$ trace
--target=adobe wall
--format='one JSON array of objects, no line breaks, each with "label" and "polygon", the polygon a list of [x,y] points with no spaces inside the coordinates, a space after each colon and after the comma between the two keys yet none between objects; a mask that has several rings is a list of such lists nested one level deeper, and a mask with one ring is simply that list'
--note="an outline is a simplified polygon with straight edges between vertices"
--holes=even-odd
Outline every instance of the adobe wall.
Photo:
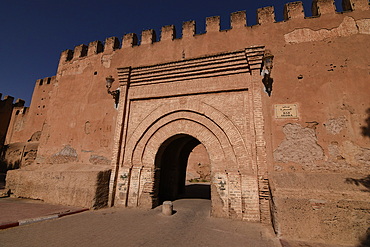
[{"label": "adobe wall", "polygon": [[6,139],[6,144],[21,142],[25,142],[30,141],[36,137],[33,135],[38,135],[42,131],[43,127],[50,105],[49,106],[51,92],[52,92],[55,82],[55,76],[53,77],[44,78],[36,81],[32,97],[32,100],[29,108],[24,108],[20,107],[14,109],[12,114],[10,126]]},{"label": "adobe wall", "polygon": [[[41,164],[73,163],[78,165],[97,164],[112,168],[111,187],[115,180],[122,177],[122,194],[118,191],[116,200],[136,206],[141,192],[148,192],[140,182],[150,181],[151,172],[141,168],[134,161],[127,165],[123,163],[134,152],[127,152],[125,142],[156,107],[166,104],[185,105],[200,109],[196,102],[204,102],[221,112],[236,126],[252,158],[248,165],[254,164],[257,168],[253,179],[243,181],[242,185],[234,183],[236,198],[253,198],[254,205],[246,208],[255,212],[249,216],[236,206],[241,200],[231,201],[222,213],[236,207],[242,219],[268,221],[271,195],[272,222],[279,237],[325,242],[354,244],[366,231],[367,227],[369,206],[367,178],[370,164],[370,151],[367,119],[370,106],[368,76],[369,57],[367,52],[370,41],[370,12],[367,0],[344,1],[345,13],[337,13],[331,0],[313,1],[313,17],[305,18],[301,2],[287,4],[284,11],[285,21],[276,23],[272,6],[257,11],[258,25],[246,26],[245,11],[231,14],[231,30],[220,30],[219,17],[211,17],[206,19],[206,34],[195,34],[195,22],[184,22],[181,37],[176,37],[174,26],[163,27],[158,43],[153,29],[143,31],[140,44],[135,34],[124,35],[121,45],[117,38],[108,38],[103,45],[99,40],[62,53],[53,88],[50,92],[50,109],[47,113],[40,141],[37,162]],[[240,74],[212,79],[198,79],[186,84],[143,85],[121,91],[121,100],[125,98],[131,105],[115,107],[113,99],[106,92],[105,77],[112,75],[116,80],[113,90],[120,84],[122,90],[131,82],[125,82],[124,68],[140,69],[146,66],[158,67],[202,57],[213,57],[225,53],[245,50],[256,45],[268,50],[274,55],[272,74],[272,93],[270,98],[265,92],[260,73],[261,60],[256,63],[246,54],[245,59],[251,69],[254,65],[258,73]],[[136,179],[130,186],[140,193],[126,196],[125,173]],[[173,133],[180,124],[164,129],[169,132],[152,136],[164,141],[168,133]],[[154,142],[147,150],[139,146],[142,154],[154,155],[158,143]],[[292,108],[296,113],[282,114],[276,113],[280,106]],[[235,181],[241,177],[236,169],[228,181]],[[225,93],[230,89],[235,89],[248,88],[245,92]],[[216,89],[222,92],[218,95],[202,93]],[[204,142],[211,143],[212,135],[203,135]],[[213,157],[218,157],[216,149],[212,149]],[[244,108],[248,100],[252,100],[248,108]],[[118,174],[114,171],[120,167],[124,167]],[[205,147],[210,153],[212,144]],[[242,131],[247,125],[251,127],[246,131]],[[229,199],[216,196],[212,198]],[[220,180],[225,175],[220,173]],[[142,180],[135,177],[144,176]]]},{"label": "adobe wall", "polygon": [[[14,98],[10,96],[5,96],[3,100],[0,101],[0,173],[6,173],[10,169],[15,169],[20,167],[21,159],[18,153],[24,151],[24,146],[20,147],[17,144],[13,145],[7,145],[6,138],[13,130],[13,125],[17,118],[21,116],[26,109],[24,106],[24,101],[18,98],[13,104]],[[35,156],[30,154],[27,158],[32,156],[34,161]],[[15,151],[17,154],[13,155]],[[0,96],[1,99],[1,93]]]},{"label": "adobe wall", "polygon": [[36,82],[30,107],[24,107],[24,100],[17,100],[15,104],[14,104],[10,113],[10,117],[9,126],[6,133],[5,144],[6,144],[2,151],[2,167],[5,171],[18,168],[32,164],[37,156],[39,141],[49,106],[50,97],[49,95],[53,88],[53,84],[55,83],[55,77],[50,77],[37,80]]},{"label": "adobe wall", "polygon": [[[78,162],[89,163],[92,156],[97,156],[103,159],[111,159],[103,154],[112,149],[111,135],[113,132],[116,112],[112,105],[112,100],[105,90],[105,77],[112,75],[117,78],[116,68],[129,66],[134,67],[174,61],[241,49],[258,44],[263,44],[280,58],[280,62],[276,60],[274,74],[277,65],[290,56],[284,55],[286,51],[299,55],[296,51],[301,48],[306,49],[311,49],[314,43],[292,40],[298,31],[308,32],[307,36],[311,35],[310,30],[333,30],[330,34],[326,34],[325,39],[337,36],[344,36],[350,38],[354,37],[360,41],[365,38],[366,34],[366,12],[360,11],[341,13],[335,13],[333,5],[325,0],[322,4],[327,4],[333,8],[326,9],[320,17],[304,19],[304,14],[300,9],[301,5],[286,5],[291,11],[286,14],[287,21],[274,23],[273,8],[265,8],[258,11],[258,25],[252,26],[246,26],[245,12],[234,12],[231,17],[232,29],[219,31],[219,17],[207,18],[207,32],[203,34],[195,34],[195,22],[184,22],[182,38],[176,38],[174,26],[167,26],[163,28],[159,42],[154,42],[156,36],[153,30],[143,31],[140,46],[135,34],[125,35],[121,46],[118,39],[114,37],[107,39],[104,46],[98,40],[87,45],[77,46],[74,51],[68,50],[62,53],[56,77],[57,84],[53,93],[52,104],[59,111],[54,111],[50,114],[47,128],[50,135],[44,143],[48,145],[48,149],[41,145],[39,162],[54,162],[50,157],[62,150],[65,145],[70,145],[78,154]],[[326,47],[322,46],[317,52],[321,54]],[[93,139],[89,133],[91,129],[95,134]],[[344,27],[345,31],[338,31],[337,27]],[[306,58],[306,52],[301,55]],[[67,116],[68,121],[62,121]],[[315,41],[323,44],[323,41]],[[329,61],[328,66],[333,63]],[[279,89],[277,85],[273,87]]]},{"label": "adobe wall", "polygon": [[9,96],[5,96],[2,100],[2,94],[0,94],[0,120],[1,118],[0,125],[0,149],[1,149],[5,141],[5,139],[8,128],[11,118],[11,116],[13,108],[13,102],[14,98]]},{"label": "adobe wall", "polygon": [[[31,165],[18,170],[11,170],[7,172],[6,185],[17,197],[38,199],[48,203],[67,205],[78,205],[82,207],[92,208],[96,209],[104,207],[107,205],[108,190],[110,170],[105,167],[97,166],[82,167],[75,164],[65,164],[47,165]],[[78,180],[78,186],[75,185]],[[36,181],[43,181],[41,182],[34,182]]]},{"label": "adobe wall", "polygon": [[194,182],[198,181],[202,182],[206,182],[210,181],[210,163],[209,156],[205,147],[201,144],[200,144],[194,148],[190,154],[188,158],[187,168],[186,175],[186,181],[189,182]]},{"label": "adobe wall", "polygon": [[8,171],[25,167],[32,164],[36,158],[38,147],[39,142],[26,142],[24,143],[14,143],[5,145],[1,151],[0,158],[0,172],[6,174]]}]

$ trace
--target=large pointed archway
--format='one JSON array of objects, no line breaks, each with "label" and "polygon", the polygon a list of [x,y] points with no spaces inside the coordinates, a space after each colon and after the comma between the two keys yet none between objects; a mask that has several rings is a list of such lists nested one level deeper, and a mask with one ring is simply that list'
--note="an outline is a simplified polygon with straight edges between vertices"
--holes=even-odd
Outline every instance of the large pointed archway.
[{"label": "large pointed archway", "polygon": [[[209,158],[212,212],[213,216],[241,219],[251,221],[260,221],[263,211],[263,219],[268,219],[270,214],[269,205],[269,192],[261,189],[268,183],[266,166],[265,143],[263,136],[263,118],[261,110],[260,87],[260,76],[259,71],[262,60],[264,47],[259,46],[233,52],[150,66],[133,68],[127,67],[118,69],[119,78],[121,87],[120,102],[113,154],[109,201],[111,205],[130,207],[154,207],[164,200],[176,198],[184,188],[184,160],[188,153],[185,147],[193,141],[202,143],[207,151]],[[171,164],[176,164],[174,169]]]},{"label": "large pointed archway", "polygon": [[[144,207],[148,208],[157,206],[163,200],[176,198],[183,189],[185,172],[179,171],[186,168],[180,165],[185,159],[174,159],[181,156],[188,156],[190,147],[200,142],[204,145],[209,155],[211,174],[211,201],[212,207],[211,214],[220,217],[226,217],[242,219],[251,215],[259,218],[259,212],[255,209],[259,202],[257,180],[251,159],[250,151],[245,145],[241,134],[235,126],[225,115],[206,104],[194,100],[184,105],[181,100],[173,101],[169,104],[163,104],[149,115],[136,127],[134,132],[129,136],[125,148],[124,161],[119,170],[116,197],[116,203],[130,207]],[[175,174],[179,177],[170,182],[171,187],[164,187],[161,183],[161,177],[162,167],[170,166],[173,162],[178,164],[178,171],[164,171]],[[249,190],[242,190],[242,186],[248,186]],[[178,152],[178,156],[174,156],[173,152]],[[171,179],[164,176],[162,180]]]},{"label": "large pointed archway", "polygon": [[[193,149],[200,144],[200,141],[190,135],[178,134],[167,139],[161,146],[156,154],[155,163],[156,173],[155,177],[154,196],[158,197],[160,205],[163,201],[170,200],[172,201],[184,197],[210,199],[209,188],[210,186],[206,184],[200,185],[186,185],[186,173],[189,156]],[[197,188],[192,190],[191,189],[192,186]]]}]

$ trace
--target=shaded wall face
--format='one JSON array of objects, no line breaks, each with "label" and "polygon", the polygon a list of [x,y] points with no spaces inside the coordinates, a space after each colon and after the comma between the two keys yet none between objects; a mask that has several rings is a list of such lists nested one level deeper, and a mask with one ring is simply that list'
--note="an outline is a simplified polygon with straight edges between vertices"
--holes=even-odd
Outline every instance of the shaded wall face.
[{"label": "shaded wall face", "polygon": [[159,173],[159,181],[156,181],[156,185],[153,189],[155,197],[158,196],[160,205],[164,201],[169,200],[173,201],[174,200],[180,198],[181,195],[185,193],[185,185],[186,171],[189,155],[193,148],[199,144],[199,141],[193,137],[185,135],[176,135],[169,139],[164,143],[161,146],[156,156],[155,161],[155,166]]},{"label": "shaded wall face", "polygon": [[0,93],[0,148],[2,147],[5,141],[6,136],[8,129],[9,124],[11,120],[11,117],[13,109],[13,102],[14,98],[7,98],[3,100],[1,99],[2,95]]},{"label": "shaded wall face", "polygon": [[206,149],[203,144],[200,144],[194,148],[189,155],[186,174],[186,181],[191,181],[195,182],[198,181],[203,182],[210,181],[210,177],[211,173],[210,168],[210,163],[209,156]]},{"label": "shaded wall face", "polygon": [[27,142],[25,143],[16,143],[5,145],[2,151],[1,155],[0,168],[0,172],[5,173],[9,170],[18,169],[22,167],[25,167],[33,163],[36,157],[37,153],[38,146],[38,142]]}]

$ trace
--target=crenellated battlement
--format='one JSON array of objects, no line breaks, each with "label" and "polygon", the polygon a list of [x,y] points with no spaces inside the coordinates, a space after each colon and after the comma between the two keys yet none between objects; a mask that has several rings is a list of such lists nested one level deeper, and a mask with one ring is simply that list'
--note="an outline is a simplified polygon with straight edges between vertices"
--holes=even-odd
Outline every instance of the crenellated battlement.
[{"label": "crenellated battlement", "polygon": [[15,98],[11,96],[7,95],[5,95],[2,99],[2,95],[0,92],[0,101],[3,105],[7,105],[8,104],[13,106],[14,107],[24,107],[25,103],[26,102],[22,99],[20,99],[18,98],[14,103],[14,100]]},{"label": "crenellated battlement", "polygon": [[220,30],[220,16],[214,16],[212,17],[207,17],[206,20],[206,31],[207,33],[214,32],[219,32]]},{"label": "crenellated battlement", "polygon": [[152,29],[148,29],[150,30],[146,30],[142,31],[142,33],[141,37],[142,37],[141,41],[141,45],[150,44],[154,43],[156,40],[156,34],[154,30]]},{"label": "crenellated battlement", "polygon": [[345,11],[362,10],[362,11],[370,9],[369,8],[369,1],[365,0],[342,0],[342,6]]},{"label": "crenellated battlement", "polygon": [[324,14],[328,14],[335,13],[336,11],[334,0],[313,0],[312,5],[312,12],[313,16],[320,16]]},{"label": "crenellated battlement", "polygon": [[261,8],[257,10],[257,23],[260,25],[262,25],[266,23],[270,23],[275,22],[275,14],[274,7],[272,6],[267,7]]},{"label": "crenellated battlement", "polygon": [[244,11],[240,11],[232,13],[231,13],[230,17],[231,27],[232,29],[245,28],[247,25],[247,21],[246,12]]},{"label": "crenellated battlement", "polygon": [[56,79],[56,77],[54,76],[50,77],[48,77],[36,80],[36,85],[40,86],[45,85],[54,84]]},{"label": "crenellated battlement", "polygon": [[22,99],[17,99],[14,104],[14,107],[24,107],[25,103],[26,102]]},{"label": "crenellated battlement", "polygon": [[176,30],[174,25],[170,25],[162,27],[161,32],[161,41],[172,40],[174,40],[176,37]]},{"label": "crenellated battlement", "polygon": [[284,18],[284,20],[297,19],[302,19],[305,17],[304,12],[303,3],[301,2],[293,2],[285,4],[284,9],[284,14],[283,12]]},{"label": "crenellated battlement", "polygon": [[1,102],[9,102],[13,103],[14,99],[14,97],[7,95],[5,95],[2,99],[2,95],[0,92],[0,98]]},{"label": "crenellated battlement", "polygon": [[[82,44],[75,47],[74,50],[66,50],[61,53],[60,60],[61,64],[66,62],[78,60],[78,59],[95,55],[101,53],[110,53],[118,49],[122,49],[129,48],[140,45],[150,45],[155,43],[167,41],[172,41],[176,39],[186,39],[193,38],[196,34],[196,22],[191,20],[182,23],[182,34],[181,38],[176,36],[176,30],[174,25],[168,25],[161,28],[160,40],[157,42],[157,36],[155,30],[151,29],[142,31],[140,42],[136,34],[130,33],[123,36],[122,45],[117,37],[110,37],[105,40],[104,44],[100,41],[94,41],[86,45]],[[337,14],[334,2],[334,0],[313,0],[311,8],[313,17],[327,16]],[[301,1],[285,3],[283,11],[283,17],[285,22],[293,20],[305,19],[304,7]],[[275,8],[272,6],[257,9],[256,14],[257,23],[256,26],[260,26],[276,22],[275,15]],[[344,12],[353,11],[362,11],[369,10],[369,0],[342,0],[342,4]],[[230,30],[237,30],[243,28],[247,28],[247,17],[245,11],[239,11],[230,14]],[[206,17],[206,33],[214,33],[221,32],[220,16]]]}]

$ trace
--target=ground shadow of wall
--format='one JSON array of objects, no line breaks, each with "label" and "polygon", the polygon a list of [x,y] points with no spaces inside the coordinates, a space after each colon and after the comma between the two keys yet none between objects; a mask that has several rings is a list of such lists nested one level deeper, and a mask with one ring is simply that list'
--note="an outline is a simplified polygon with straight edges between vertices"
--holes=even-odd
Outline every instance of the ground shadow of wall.
[{"label": "ground shadow of wall", "polygon": [[366,112],[368,115],[368,116],[365,121],[367,126],[363,126],[361,127],[362,131],[362,135],[366,137],[369,137],[370,139],[370,109],[369,107],[366,111]]},{"label": "ground shadow of wall", "polygon": [[[351,178],[346,178],[345,182],[347,183],[354,184],[357,186],[363,185],[366,189],[362,191],[366,192],[370,192],[370,175],[367,176],[359,179]],[[358,247],[369,247],[370,245],[370,227],[369,227],[364,235],[360,240],[360,244],[356,246]]]},{"label": "ground shadow of wall", "polygon": [[[354,184],[358,186],[362,185],[362,186],[366,187],[365,192],[370,192],[370,175],[367,176],[359,179],[350,178],[346,178],[346,182],[349,183]],[[365,118],[366,125],[361,127],[363,137],[369,137],[370,139],[370,108],[366,109],[367,116],[366,120]],[[370,227],[369,227],[366,232],[363,238],[361,239],[360,240],[360,244],[356,246],[358,247],[369,247],[370,245]]]},{"label": "ground shadow of wall", "polygon": [[370,175],[367,176],[359,179],[351,178],[346,178],[346,183],[355,184],[357,186],[364,185],[362,186],[366,187],[366,189],[362,191],[369,192],[370,192]]},{"label": "ground shadow of wall", "polygon": [[369,247],[370,245],[370,227],[369,227],[366,232],[365,237],[364,237],[361,239],[359,240],[361,241],[359,245],[356,246],[359,247]]}]

